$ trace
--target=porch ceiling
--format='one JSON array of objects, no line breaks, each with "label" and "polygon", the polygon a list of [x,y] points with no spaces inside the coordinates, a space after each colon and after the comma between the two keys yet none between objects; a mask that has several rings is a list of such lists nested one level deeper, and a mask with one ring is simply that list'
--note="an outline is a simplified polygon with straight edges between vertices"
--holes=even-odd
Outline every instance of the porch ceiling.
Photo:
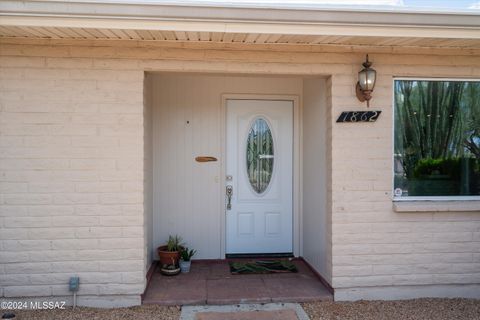
[{"label": "porch ceiling", "polygon": [[365,36],[319,35],[252,33],[206,32],[190,31],[150,30],[102,28],[86,28],[30,26],[0,26],[0,37],[36,38],[47,39],[77,39],[100,40],[135,40],[213,42],[228,43],[263,44],[306,44],[310,45],[321,44],[346,45],[369,46],[409,46],[480,49],[480,39],[437,38],[427,37],[389,37]]},{"label": "porch ceiling", "polygon": [[112,0],[28,0],[22,1],[0,0],[0,37],[70,39],[178,41],[259,44],[321,44],[368,46],[403,46],[480,49],[480,12],[411,12],[359,10],[331,8],[287,8],[243,7],[223,5],[191,5],[156,2],[142,2],[132,3],[128,1]]}]

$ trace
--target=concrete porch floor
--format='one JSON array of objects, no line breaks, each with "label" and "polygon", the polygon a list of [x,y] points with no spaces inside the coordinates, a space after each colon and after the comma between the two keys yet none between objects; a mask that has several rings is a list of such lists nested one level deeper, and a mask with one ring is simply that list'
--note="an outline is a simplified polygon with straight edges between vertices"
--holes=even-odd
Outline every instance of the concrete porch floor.
[{"label": "concrete porch floor", "polygon": [[304,262],[300,260],[293,260],[298,269],[299,273],[254,274],[232,275],[229,269],[228,261],[193,261],[190,273],[170,277],[162,275],[157,266],[145,294],[143,304],[180,305],[207,304],[211,305],[249,303],[292,302],[300,302],[333,300],[333,296]]}]

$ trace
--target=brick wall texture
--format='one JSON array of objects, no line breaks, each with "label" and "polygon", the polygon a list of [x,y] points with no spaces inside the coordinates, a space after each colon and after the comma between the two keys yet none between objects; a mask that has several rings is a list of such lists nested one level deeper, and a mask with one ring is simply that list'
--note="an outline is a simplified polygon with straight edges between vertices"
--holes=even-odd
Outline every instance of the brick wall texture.
[{"label": "brick wall texture", "polygon": [[[278,50],[268,46],[222,46],[159,44],[146,45],[112,41],[108,42],[27,41],[3,39],[0,45],[0,297],[69,296],[66,284],[72,274],[82,278],[80,297],[117,296],[131,297],[125,304],[137,304],[145,286],[144,175],[144,154],[143,83],[145,71],[173,71],[319,75],[328,77],[331,122],[327,131],[330,138],[328,203],[330,212],[331,232],[331,266],[327,279],[339,293],[338,299],[357,298],[351,292],[364,292],[364,298],[379,288],[413,288],[420,285],[435,288],[480,286],[480,211],[403,213],[393,211],[391,196],[392,167],[392,80],[394,76],[480,78],[480,57],[477,51],[426,49],[412,51],[378,48],[288,46]],[[341,111],[366,109],[355,97],[354,86],[367,50],[378,74],[378,81],[370,109],[383,110],[377,123],[353,124],[335,124],[336,117]]]},{"label": "brick wall texture", "polygon": [[0,206],[0,296],[9,297],[28,296],[69,296],[67,283],[70,276],[77,275],[81,277],[81,295],[139,295],[144,290],[143,172],[143,70],[126,70],[118,66],[100,66],[101,60],[77,58],[31,57],[1,56],[0,61]]}]

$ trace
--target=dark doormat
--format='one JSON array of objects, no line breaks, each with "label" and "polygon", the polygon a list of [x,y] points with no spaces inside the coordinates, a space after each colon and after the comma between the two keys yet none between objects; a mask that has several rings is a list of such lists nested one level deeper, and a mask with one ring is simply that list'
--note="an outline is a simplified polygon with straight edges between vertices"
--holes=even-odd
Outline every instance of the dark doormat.
[{"label": "dark doormat", "polygon": [[231,274],[256,274],[275,273],[298,272],[297,267],[291,262],[287,260],[257,260],[255,261],[241,262],[237,261],[233,261],[229,262],[230,270]]}]

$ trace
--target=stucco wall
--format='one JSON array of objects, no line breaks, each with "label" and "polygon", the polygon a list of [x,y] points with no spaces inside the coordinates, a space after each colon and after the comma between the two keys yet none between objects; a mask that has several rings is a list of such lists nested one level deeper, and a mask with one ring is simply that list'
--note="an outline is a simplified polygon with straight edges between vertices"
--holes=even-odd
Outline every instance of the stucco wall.
[{"label": "stucco wall", "polygon": [[[80,297],[83,304],[94,304],[86,298],[95,295],[124,295],[127,300],[94,300],[105,305],[137,303],[144,286],[143,172],[143,70],[322,75],[329,76],[331,120],[326,135],[331,138],[330,172],[327,198],[332,221],[332,285],[336,290],[335,299],[382,298],[403,298],[419,296],[480,296],[480,211],[403,213],[393,211],[391,198],[392,164],[392,76],[445,77],[480,77],[480,58],[468,50],[408,49],[308,46],[280,48],[297,52],[278,52],[273,46],[244,47],[223,45],[210,50],[204,45],[191,46],[157,45],[136,48],[137,43],[103,42],[81,42],[84,46],[71,46],[76,43],[39,41],[21,46],[2,39],[0,50],[0,126],[0,232],[1,246],[0,259],[1,295],[8,297],[17,296],[65,295],[69,275],[79,274],[82,279]],[[380,119],[376,123],[338,124],[333,122],[341,111],[367,108],[354,97],[354,83],[367,50],[379,76],[370,109],[383,110]]]},{"label": "stucco wall", "polygon": [[153,102],[152,77],[146,73],[144,83],[144,112],[143,116],[144,124],[144,236],[145,258],[145,270],[147,273],[152,264],[154,256],[153,235],[153,215],[154,211],[153,200],[153,151],[154,147],[153,136]]},{"label": "stucco wall", "polygon": [[331,265],[331,228],[329,216],[331,212],[328,208],[327,193],[327,161],[329,154],[327,139],[327,124],[330,120],[327,113],[327,100],[328,96],[326,86],[327,80],[322,78],[308,78],[303,80],[303,158],[303,187],[302,191],[303,203],[302,212],[303,228],[302,232],[303,240],[303,258],[316,269],[319,274],[330,284],[332,280]]}]

